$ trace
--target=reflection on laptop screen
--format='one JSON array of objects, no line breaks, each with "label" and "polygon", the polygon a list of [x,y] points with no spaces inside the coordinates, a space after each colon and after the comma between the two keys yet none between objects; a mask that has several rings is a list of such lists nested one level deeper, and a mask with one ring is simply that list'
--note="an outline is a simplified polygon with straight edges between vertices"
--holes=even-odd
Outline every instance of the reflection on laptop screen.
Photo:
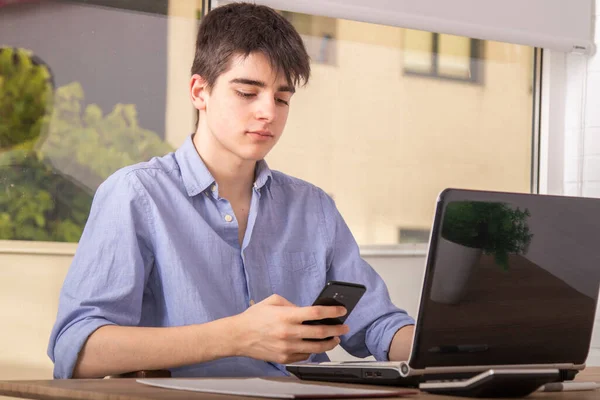
[{"label": "reflection on laptop screen", "polygon": [[437,215],[428,258],[429,268],[420,307],[420,327],[413,354],[414,368],[442,366],[519,364],[584,363],[589,349],[600,279],[600,243],[597,238],[600,227],[600,203],[597,199],[453,190],[448,190],[441,195],[443,211]]}]

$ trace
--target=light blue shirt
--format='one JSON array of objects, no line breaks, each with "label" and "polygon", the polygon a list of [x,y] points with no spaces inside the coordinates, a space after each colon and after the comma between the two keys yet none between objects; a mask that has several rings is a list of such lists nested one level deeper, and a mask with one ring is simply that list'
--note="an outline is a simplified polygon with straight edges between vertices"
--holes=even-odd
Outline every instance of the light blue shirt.
[{"label": "light blue shirt", "polygon": [[[219,187],[197,153],[190,136],[176,152],[119,170],[107,179],[97,190],[88,220],[60,295],[58,315],[50,337],[48,354],[54,363],[54,378],[71,378],[79,352],[89,335],[103,325],[166,327],[200,324],[241,313],[249,307],[250,300],[258,302],[275,293],[300,306],[310,306],[328,280],[363,283],[367,291],[347,320],[351,332],[341,337],[341,347],[358,358],[372,355],[378,360],[386,360],[392,337],[398,329],[415,321],[405,311],[392,305],[384,280],[360,257],[357,244],[331,198],[319,188],[303,181],[269,169],[265,161],[258,162],[246,231],[241,247],[238,238],[238,224],[230,203],[219,195]],[[274,376],[288,374],[283,365],[242,357],[232,357],[170,370],[173,376]],[[312,354],[310,361],[328,361],[327,354]]]}]

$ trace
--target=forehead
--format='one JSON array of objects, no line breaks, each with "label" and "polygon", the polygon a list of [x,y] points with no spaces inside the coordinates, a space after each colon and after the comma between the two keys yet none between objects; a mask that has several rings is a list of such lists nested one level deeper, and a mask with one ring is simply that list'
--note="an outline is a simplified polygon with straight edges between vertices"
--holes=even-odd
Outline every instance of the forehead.
[{"label": "forehead", "polygon": [[281,71],[278,71],[274,69],[266,56],[259,52],[250,53],[247,57],[240,55],[233,55],[229,63],[229,67],[220,77],[224,78],[228,81],[237,78],[244,78],[264,82],[268,85],[277,86],[287,85],[285,74]]}]

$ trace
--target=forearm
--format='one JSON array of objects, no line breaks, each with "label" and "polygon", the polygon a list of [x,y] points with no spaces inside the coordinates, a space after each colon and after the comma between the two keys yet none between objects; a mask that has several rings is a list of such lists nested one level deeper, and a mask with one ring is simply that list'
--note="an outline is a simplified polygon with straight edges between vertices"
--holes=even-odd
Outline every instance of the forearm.
[{"label": "forearm", "polygon": [[218,320],[204,324],[164,328],[130,327],[107,325],[96,330],[88,339],[79,355],[73,374],[73,378],[94,378],[134,371],[164,369],[204,362],[235,355],[235,321],[233,317]]},{"label": "forearm", "polygon": [[395,334],[390,345],[389,356],[390,361],[407,361],[409,357],[412,346],[413,335],[414,331],[414,325],[407,325],[398,330]]}]

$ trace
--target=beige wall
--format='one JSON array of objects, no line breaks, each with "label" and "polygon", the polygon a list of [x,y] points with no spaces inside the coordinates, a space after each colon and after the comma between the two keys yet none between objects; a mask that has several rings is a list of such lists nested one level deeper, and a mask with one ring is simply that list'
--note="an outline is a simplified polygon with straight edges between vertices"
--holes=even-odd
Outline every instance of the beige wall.
[{"label": "beige wall", "polygon": [[167,42],[168,49],[167,70],[167,102],[165,130],[165,140],[173,147],[179,147],[187,136],[194,130],[195,114],[189,98],[188,88],[190,77],[190,69],[193,61],[197,28],[196,10],[201,7],[196,0],[169,1],[168,35]]},{"label": "beige wall", "polygon": [[0,241],[0,312],[2,323],[0,331],[0,379],[52,379],[52,364],[46,353],[49,335],[56,316],[59,292],[75,248],[75,244],[14,242],[8,241]]},{"label": "beige wall", "polygon": [[267,158],[271,166],[314,183],[333,195],[342,213],[360,244],[391,244],[396,242],[399,227],[427,229],[431,223],[434,201],[441,188],[451,186],[529,192],[530,186],[532,126],[531,64],[532,48],[493,42],[485,42],[484,82],[480,85],[421,77],[402,76],[402,29],[338,20],[337,66],[313,64],[313,74],[309,85],[297,93],[292,101],[291,112],[285,134],[278,145]]}]

